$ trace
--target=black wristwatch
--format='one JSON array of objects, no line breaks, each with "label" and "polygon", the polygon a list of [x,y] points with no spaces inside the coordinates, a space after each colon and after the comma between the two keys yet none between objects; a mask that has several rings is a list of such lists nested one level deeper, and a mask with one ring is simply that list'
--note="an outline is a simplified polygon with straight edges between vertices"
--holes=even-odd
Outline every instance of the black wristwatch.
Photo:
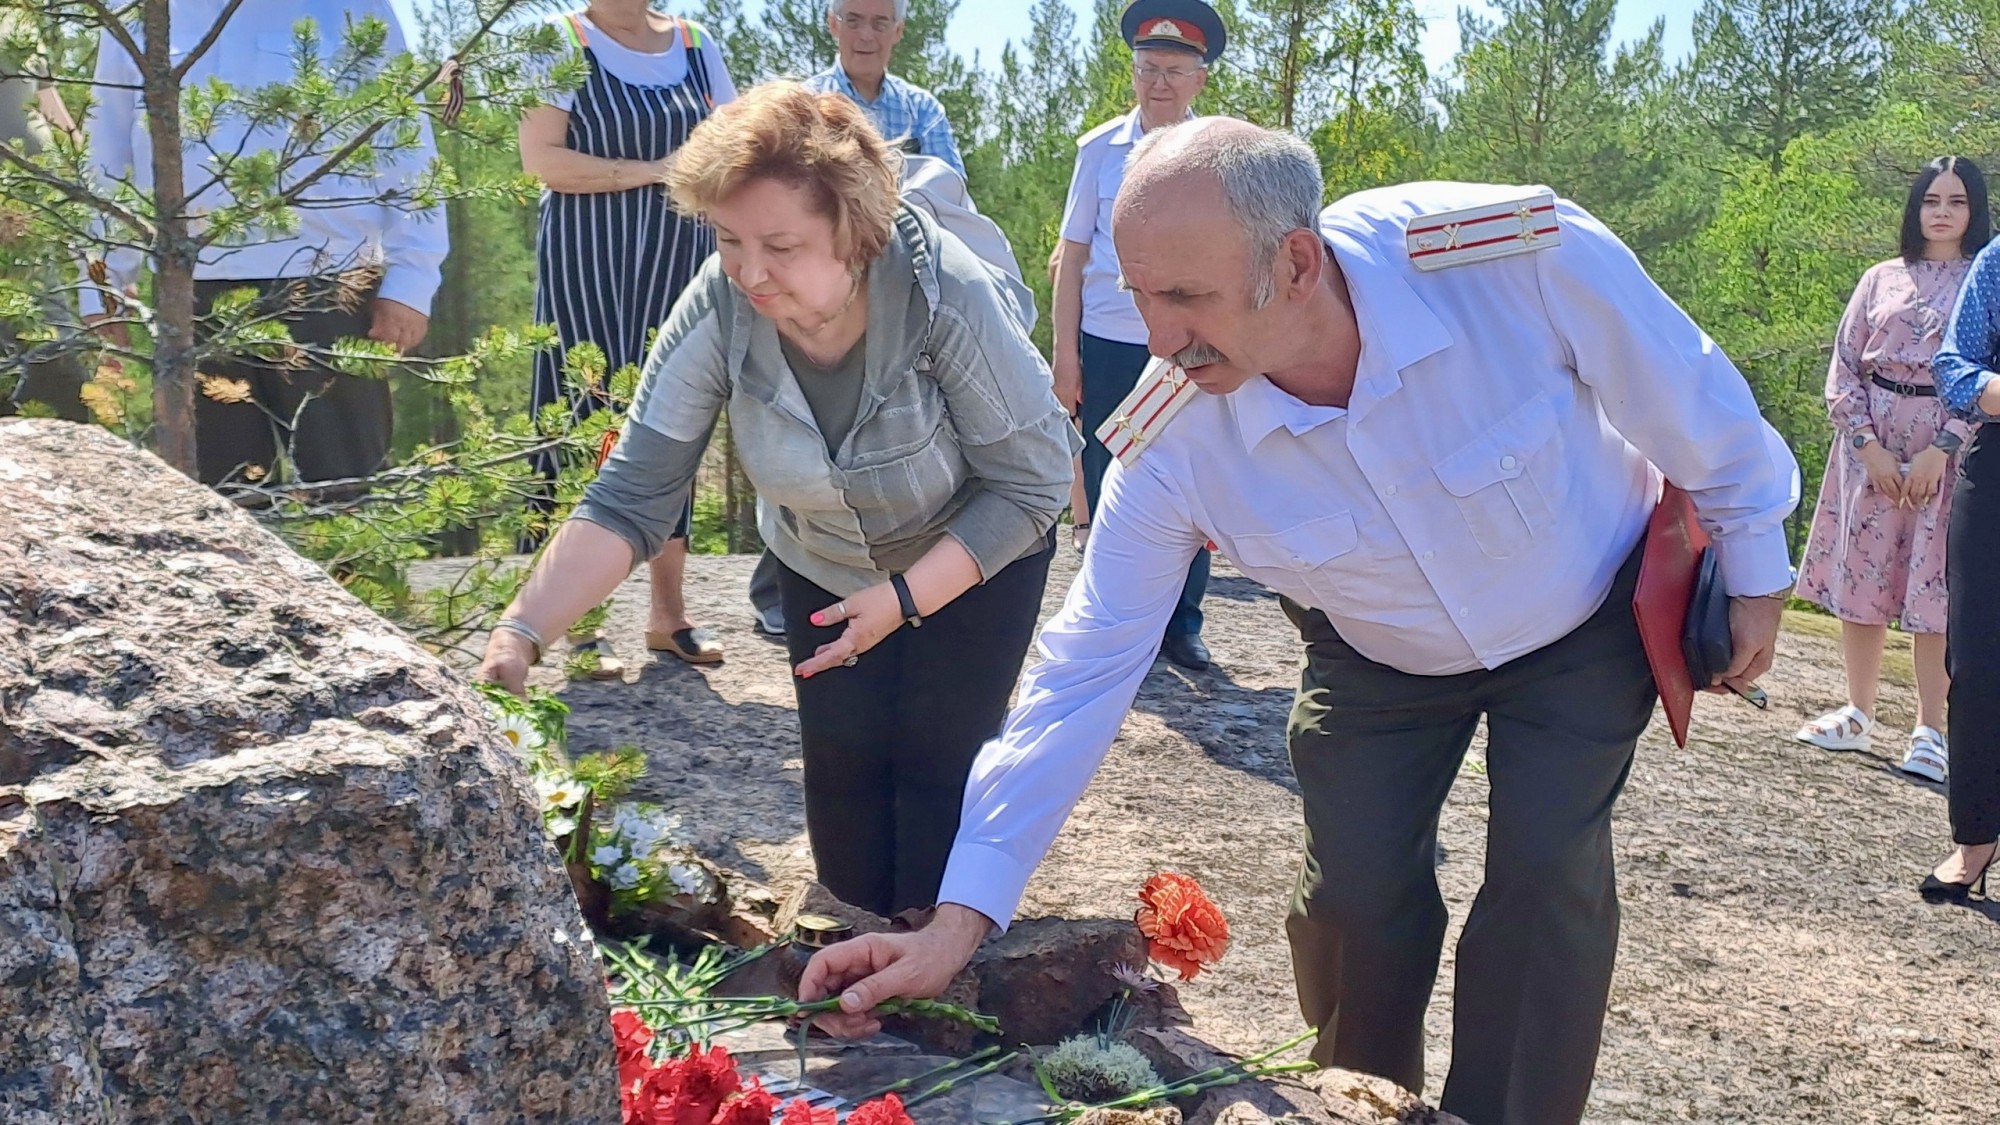
[{"label": "black wristwatch", "polygon": [[1941,430],[1933,440],[1932,446],[1948,454],[1953,453],[1960,449],[1963,444],[1963,440],[1961,436],[1953,432]]},{"label": "black wristwatch", "polygon": [[896,594],[905,624],[914,629],[922,626],[923,618],[919,612],[911,592],[902,573],[893,573],[890,578],[890,583]]}]

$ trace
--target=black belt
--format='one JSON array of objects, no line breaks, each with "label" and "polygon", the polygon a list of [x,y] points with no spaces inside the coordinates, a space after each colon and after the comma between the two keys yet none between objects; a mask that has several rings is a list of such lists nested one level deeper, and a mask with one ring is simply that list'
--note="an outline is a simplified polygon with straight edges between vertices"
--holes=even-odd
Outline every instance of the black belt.
[{"label": "black belt", "polygon": [[1874,385],[1897,394],[1912,397],[1936,397],[1939,391],[1935,385],[1924,385],[1898,382],[1877,374],[1869,376]]}]

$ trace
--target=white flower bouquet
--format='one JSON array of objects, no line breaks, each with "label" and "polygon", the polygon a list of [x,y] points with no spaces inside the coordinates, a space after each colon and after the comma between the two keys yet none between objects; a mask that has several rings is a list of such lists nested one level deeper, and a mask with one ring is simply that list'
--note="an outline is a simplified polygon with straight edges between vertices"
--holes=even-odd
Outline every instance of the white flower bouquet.
[{"label": "white flower bouquet", "polygon": [[624,799],[646,768],[643,756],[635,747],[572,759],[565,752],[567,705],[544,692],[534,692],[525,700],[486,684],[483,691],[501,733],[525,764],[534,787],[543,824],[560,848],[588,917],[599,904],[612,919],[671,905],[686,913],[705,914],[724,901],[723,886],[682,841],[680,821],[655,804]]}]

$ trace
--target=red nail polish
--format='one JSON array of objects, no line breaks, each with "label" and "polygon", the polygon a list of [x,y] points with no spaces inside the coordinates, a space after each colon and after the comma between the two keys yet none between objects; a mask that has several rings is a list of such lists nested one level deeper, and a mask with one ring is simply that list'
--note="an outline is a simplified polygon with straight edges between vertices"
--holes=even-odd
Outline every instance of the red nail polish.
[{"label": "red nail polish", "polygon": [[811,619],[812,623],[815,625],[824,625],[824,619],[823,614],[814,614]]}]

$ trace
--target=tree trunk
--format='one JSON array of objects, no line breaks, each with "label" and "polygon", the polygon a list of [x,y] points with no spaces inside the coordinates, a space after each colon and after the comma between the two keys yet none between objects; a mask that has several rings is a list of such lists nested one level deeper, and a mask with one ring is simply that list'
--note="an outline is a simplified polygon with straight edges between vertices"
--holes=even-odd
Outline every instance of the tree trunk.
[{"label": "tree trunk", "polygon": [[180,85],[172,73],[169,0],[144,0],[142,15],[143,42],[143,98],[151,143],[156,233],[155,248],[153,350],[153,391],[155,443],[162,460],[190,477],[196,476],[194,294],[195,251],[188,237],[182,149],[183,139],[179,101]]}]

